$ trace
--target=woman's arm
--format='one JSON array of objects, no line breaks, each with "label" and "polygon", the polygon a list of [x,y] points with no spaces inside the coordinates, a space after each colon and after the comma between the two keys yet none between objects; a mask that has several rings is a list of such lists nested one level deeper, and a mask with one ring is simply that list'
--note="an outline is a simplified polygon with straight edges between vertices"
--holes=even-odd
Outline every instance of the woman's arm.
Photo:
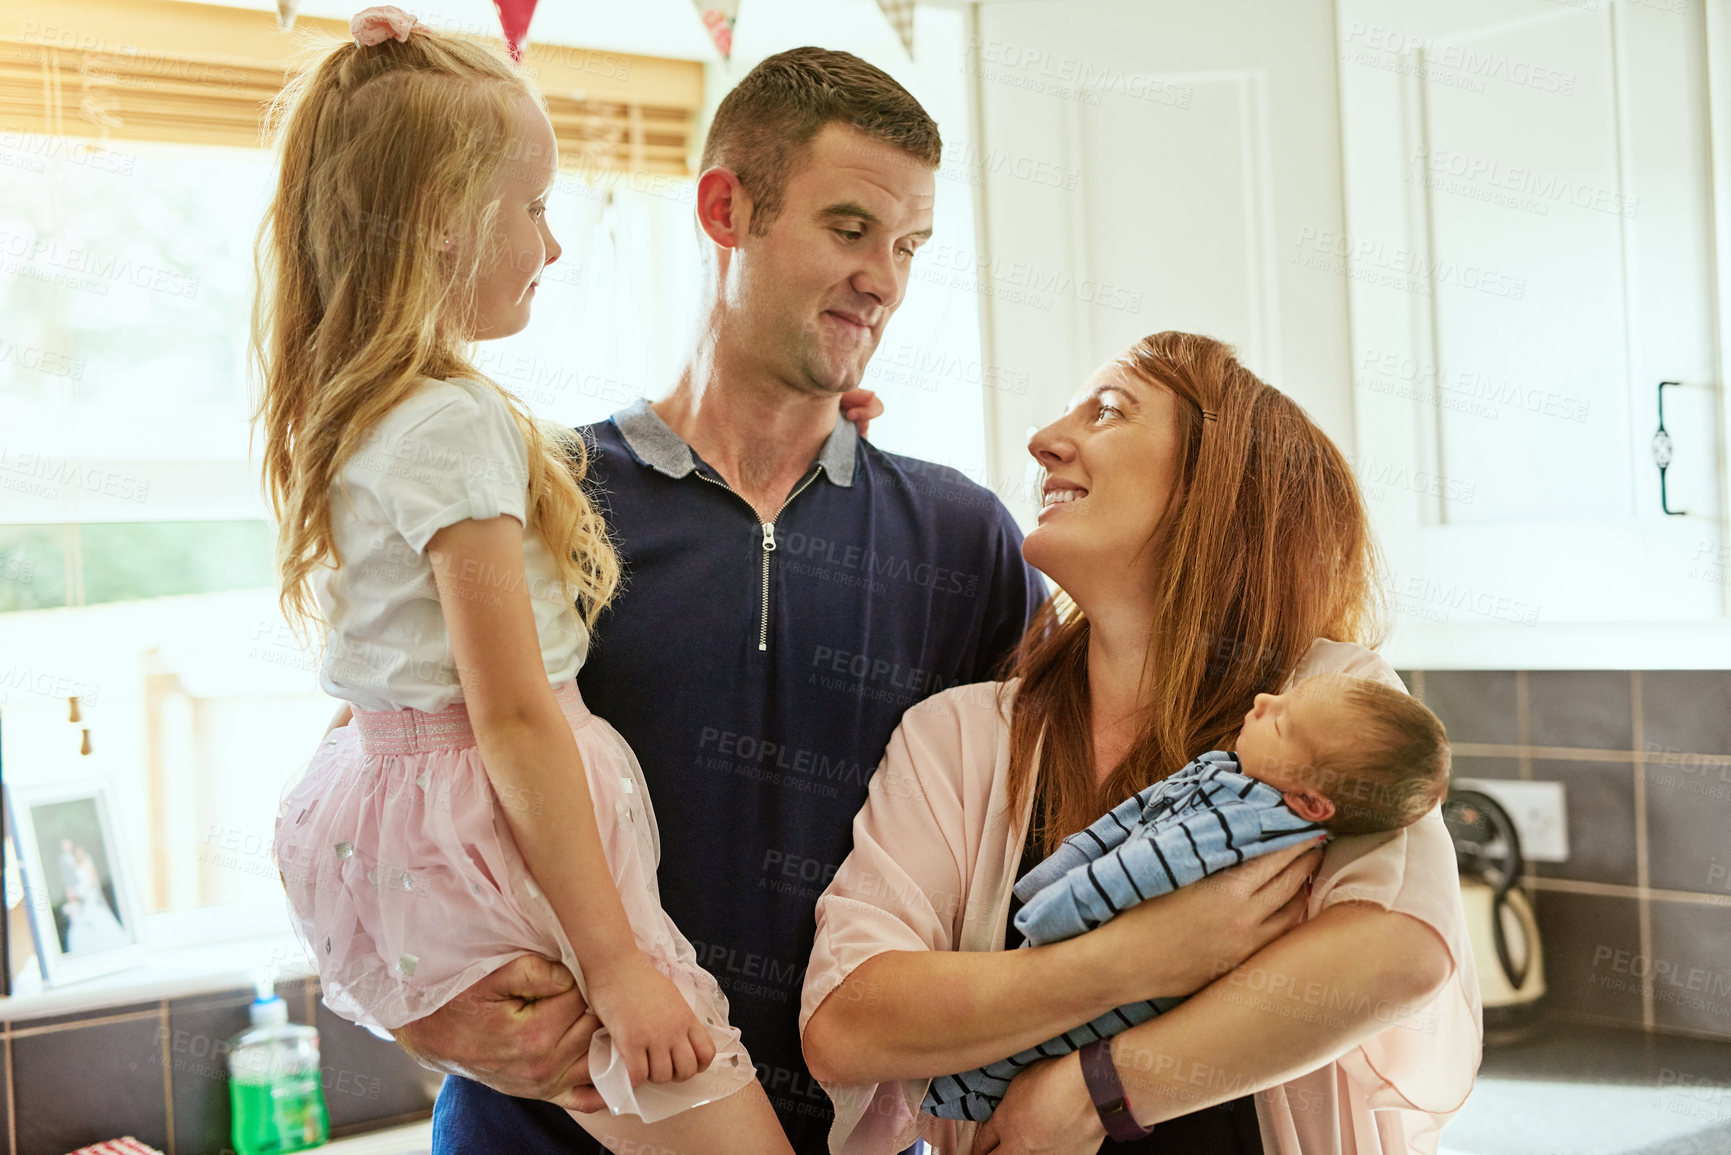
[{"label": "woman's arm", "polygon": [[1303,914],[1305,881],[1320,862],[1320,851],[1305,844],[1257,859],[1136,907],[1094,931],[1065,942],[1015,951],[977,952],[893,950],[872,956],[853,970],[809,1018],[803,1037],[807,1064],[820,1083],[859,1085],[933,1076],[971,1069],[1036,1045],[1127,1002],[1193,992],[1291,928]]},{"label": "woman's arm", "polygon": [[713,1044],[675,988],[638,950],[603,851],[584,766],[570,727],[547,679],[522,560],[523,526],[510,515],[458,522],[437,531],[427,549],[468,712],[486,769],[521,854],[569,938],[588,982],[590,1001],[618,1042],[635,1085],[646,1076],[658,1082],[692,1076],[713,1058]]},{"label": "woman's arm", "polygon": [[[1364,904],[1339,903],[1262,950],[1179,1007],[1115,1038],[1111,1052],[1132,1113],[1145,1126],[1252,1093],[1313,1071],[1386,1029],[1402,1029],[1401,1020],[1430,1001],[1453,976],[1453,962],[1444,941],[1419,919]],[[1081,1077],[1079,1058],[1072,1054],[1030,1069],[1013,1082],[1008,1096],[981,1133],[976,1152],[1014,1153],[1064,1149],[1054,1137],[1103,1135]]]}]

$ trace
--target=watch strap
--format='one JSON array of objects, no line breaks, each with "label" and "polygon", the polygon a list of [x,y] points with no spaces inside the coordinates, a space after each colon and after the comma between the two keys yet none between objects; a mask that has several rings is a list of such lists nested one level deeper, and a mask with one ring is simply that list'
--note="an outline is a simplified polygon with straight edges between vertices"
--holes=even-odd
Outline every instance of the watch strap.
[{"label": "watch strap", "polygon": [[1111,1058],[1110,1039],[1104,1038],[1085,1045],[1078,1051],[1085,1084],[1097,1113],[1109,1138],[1118,1141],[1132,1140],[1152,1135],[1153,1127],[1145,1128],[1136,1121],[1129,1108],[1119,1076]]}]

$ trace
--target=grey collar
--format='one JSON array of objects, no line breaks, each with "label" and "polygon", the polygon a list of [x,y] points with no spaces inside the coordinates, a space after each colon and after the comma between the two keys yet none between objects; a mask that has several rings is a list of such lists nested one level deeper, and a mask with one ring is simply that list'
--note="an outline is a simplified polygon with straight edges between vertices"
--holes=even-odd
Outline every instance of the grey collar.
[{"label": "grey collar", "polygon": [[[695,457],[689,445],[653,411],[647,398],[642,398],[630,406],[614,414],[611,418],[631,451],[641,462],[672,478],[681,478],[695,470]],[[828,481],[842,487],[851,487],[854,472],[858,434],[855,426],[838,414],[835,427],[825,442],[816,459]]]}]

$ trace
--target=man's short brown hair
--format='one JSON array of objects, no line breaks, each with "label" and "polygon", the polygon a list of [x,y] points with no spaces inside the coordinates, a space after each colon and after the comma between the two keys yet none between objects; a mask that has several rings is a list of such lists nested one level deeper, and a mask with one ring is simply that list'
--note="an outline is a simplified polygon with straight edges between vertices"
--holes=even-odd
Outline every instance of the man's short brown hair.
[{"label": "man's short brown hair", "polygon": [[818,133],[832,122],[845,124],[900,149],[935,169],[941,161],[941,140],[937,126],[916,99],[886,73],[850,53],[803,46],[771,56],[752,69],[720,103],[708,133],[699,171],[722,165],[733,170],[753,202],[752,233],[761,235],[780,213],[786,185]]}]

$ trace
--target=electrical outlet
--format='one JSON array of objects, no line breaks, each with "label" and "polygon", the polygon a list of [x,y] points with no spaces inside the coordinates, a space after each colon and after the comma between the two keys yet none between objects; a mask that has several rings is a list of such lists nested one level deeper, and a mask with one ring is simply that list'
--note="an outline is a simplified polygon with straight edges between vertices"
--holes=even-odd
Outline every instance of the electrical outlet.
[{"label": "electrical outlet", "polygon": [[1514,823],[1524,860],[1540,862],[1562,862],[1568,860],[1569,852],[1564,785],[1560,782],[1495,779],[1454,778],[1451,785],[1484,793],[1500,804]]}]

